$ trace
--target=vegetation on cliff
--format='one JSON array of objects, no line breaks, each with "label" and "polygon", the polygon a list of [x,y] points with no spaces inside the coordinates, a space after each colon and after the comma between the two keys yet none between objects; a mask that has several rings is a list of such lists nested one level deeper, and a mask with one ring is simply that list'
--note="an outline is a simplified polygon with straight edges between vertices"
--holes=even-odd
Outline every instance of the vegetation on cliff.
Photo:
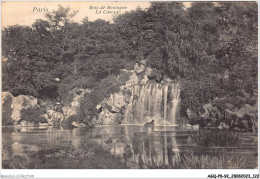
[{"label": "vegetation on cliff", "polygon": [[257,6],[256,2],[246,2],[240,3],[232,2],[204,3],[194,2],[187,10],[182,2],[153,2],[149,8],[144,10],[139,8],[133,11],[115,17],[112,24],[103,20],[89,21],[87,17],[80,23],[70,20],[77,12],[61,6],[55,11],[46,14],[46,20],[38,19],[30,26],[22,26],[18,25],[6,27],[2,32],[3,56],[2,68],[3,72],[3,91],[11,92],[15,96],[22,94],[29,95],[42,99],[51,99],[57,102],[72,89],[77,87],[94,89],[90,94],[86,94],[82,107],[82,115],[90,120],[96,113],[96,105],[110,93],[116,91],[121,84],[116,78],[121,68],[132,69],[134,63],[147,59],[147,64],[155,68],[150,78],[160,83],[161,75],[166,75],[174,79],[180,80],[182,86],[181,103],[181,115],[185,117],[187,108],[198,113],[203,111],[203,104],[212,103],[220,108],[225,108],[224,104],[230,104],[237,108],[249,103],[253,105],[256,103],[257,87]]}]

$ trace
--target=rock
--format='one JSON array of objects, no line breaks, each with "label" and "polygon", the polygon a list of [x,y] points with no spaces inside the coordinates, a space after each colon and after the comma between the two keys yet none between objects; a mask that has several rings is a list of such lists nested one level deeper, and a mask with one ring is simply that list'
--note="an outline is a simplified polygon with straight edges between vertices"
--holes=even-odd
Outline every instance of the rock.
[{"label": "rock", "polygon": [[191,128],[195,130],[198,130],[200,128],[199,124],[195,125],[192,125]]},{"label": "rock", "polygon": [[74,108],[67,106],[66,106],[62,108],[63,113],[65,117],[65,118],[69,118],[69,117],[77,114],[77,112]]},{"label": "rock", "polygon": [[222,122],[223,123],[219,123],[221,124],[216,128],[221,129],[229,129],[230,128],[229,125]]},{"label": "rock", "polygon": [[138,74],[139,74],[143,72],[144,72],[145,68],[145,66],[141,64],[136,63],[134,66],[134,71]]},{"label": "rock", "polygon": [[248,114],[244,114],[243,116],[238,118],[237,121],[237,123],[232,127],[236,127],[244,131],[255,132],[257,131],[257,127],[254,121],[254,117]]},{"label": "rock", "polygon": [[241,117],[246,114],[247,114],[254,117],[255,118],[259,117],[258,116],[257,113],[258,115],[258,108],[257,104],[253,106],[249,105],[250,104],[246,104],[239,109],[235,109],[234,112],[236,115]]},{"label": "rock", "polygon": [[11,117],[13,121],[17,122],[21,119],[21,115],[20,113],[22,109],[26,109],[33,108],[37,106],[37,99],[31,96],[19,95],[20,96],[14,97],[12,98],[12,102],[11,106],[12,110],[12,114]]},{"label": "rock", "polygon": [[148,80],[149,80],[147,76],[148,75],[144,75],[141,81],[140,82],[141,85],[143,85],[147,84]]},{"label": "rock", "polygon": [[61,124],[63,122],[64,118],[63,114],[59,112],[53,110],[49,110],[47,111],[48,117],[48,123],[51,124]]},{"label": "rock", "polygon": [[144,127],[154,127],[154,120],[150,121],[152,122],[146,122],[144,125]]},{"label": "rock", "polygon": [[121,120],[121,114],[119,113],[111,113],[108,109],[104,108],[106,109],[103,109],[101,113],[98,116],[98,118],[95,125],[112,125],[119,124]]},{"label": "rock", "polygon": [[116,108],[115,106],[111,106],[110,110],[109,111],[109,112],[114,113],[119,113],[120,112],[120,108]]},{"label": "rock", "polygon": [[220,125],[220,121],[222,118],[221,112],[219,111],[217,107],[212,105],[211,103],[208,103],[204,105],[203,104],[203,108],[205,112],[202,114],[200,114],[200,116],[204,121],[205,125],[208,127],[216,127]]},{"label": "rock", "polygon": [[163,81],[167,83],[173,83],[173,80],[166,75],[163,75]]},{"label": "rock", "polygon": [[147,61],[148,60],[142,60],[141,59],[140,64],[145,65],[146,65]]},{"label": "rock", "polygon": [[77,128],[86,127],[85,124],[77,122],[78,121],[74,121],[70,124],[74,127]]},{"label": "rock", "polygon": [[119,111],[123,105],[124,107],[125,105],[124,94],[123,96],[122,92],[120,92],[111,94],[110,95],[109,99],[105,100],[104,100],[103,104],[105,104],[105,103],[112,107],[112,110],[115,111],[119,112]]},{"label": "rock", "polygon": [[13,95],[11,93],[7,92],[1,92],[1,100],[2,104],[9,98],[13,98]]},{"label": "rock", "polygon": [[132,93],[130,89],[124,88],[122,91],[123,97],[125,102],[128,103],[129,103],[132,95]]},{"label": "rock", "polygon": [[153,70],[151,67],[147,67],[146,66],[145,75],[147,75],[147,76],[151,74]]},{"label": "rock", "polygon": [[257,111],[257,105],[253,106],[249,105],[250,104],[246,104],[239,109],[233,109],[233,111],[232,111],[229,109],[225,109],[225,123],[229,124],[231,129],[240,131],[244,131],[257,132],[258,130],[258,120]]},{"label": "rock", "polygon": [[33,127],[36,125],[32,122],[24,121],[25,120],[21,121],[20,121],[18,125],[24,127]]},{"label": "rock", "polygon": [[58,78],[54,78],[55,81],[59,82],[61,80]]},{"label": "rock", "polygon": [[102,110],[102,105],[99,104],[95,107],[97,110],[99,114]]},{"label": "rock", "polygon": [[200,128],[199,125],[200,124],[194,125],[187,124],[187,126],[186,124],[187,129],[198,130]]},{"label": "rock", "polygon": [[74,88],[73,90],[68,93],[68,95],[63,101],[64,106],[62,108],[62,112],[64,115],[65,119],[67,119],[72,116],[77,115],[79,115],[78,114],[80,107],[80,101],[84,98],[84,94],[85,94],[87,90],[79,88]]},{"label": "rock", "polygon": [[130,76],[130,78],[126,83],[125,87],[132,87],[130,86],[138,85],[139,81],[139,80],[138,76],[134,73]]},{"label": "rock", "polygon": [[39,127],[38,128],[42,130],[44,130],[48,129],[48,125],[49,127],[48,123],[39,123]]},{"label": "rock", "polygon": [[39,126],[48,126],[48,123],[41,123],[40,121]]},{"label": "rock", "polygon": [[90,121],[89,119],[90,122],[88,124],[89,127],[96,127],[101,125],[100,121],[98,121],[98,119],[95,115],[93,118],[92,117]]},{"label": "rock", "polygon": [[85,90],[86,93],[90,93],[92,90],[88,88],[86,89]]}]

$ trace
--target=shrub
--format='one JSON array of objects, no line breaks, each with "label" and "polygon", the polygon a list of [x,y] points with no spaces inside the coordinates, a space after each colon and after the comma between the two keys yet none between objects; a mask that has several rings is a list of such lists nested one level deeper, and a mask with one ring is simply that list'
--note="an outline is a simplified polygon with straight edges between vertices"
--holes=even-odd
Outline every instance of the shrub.
[{"label": "shrub", "polygon": [[24,120],[28,122],[34,122],[32,123],[37,124],[41,122],[42,123],[46,123],[47,121],[44,117],[40,116],[45,113],[46,109],[43,107],[39,108],[35,107],[37,108],[33,108],[25,109],[21,110],[21,120]]},{"label": "shrub", "polygon": [[162,74],[161,70],[155,69],[153,69],[151,73],[148,75],[148,79],[151,80],[155,80],[156,82],[160,82],[162,78]]},{"label": "shrub", "polygon": [[155,68],[160,69],[165,69],[164,54],[164,50],[158,47],[159,48],[157,48],[150,53],[148,57],[147,64],[150,65]]},{"label": "shrub", "polygon": [[127,73],[121,72],[118,78],[119,83],[121,83],[121,85],[127,84],[125,83],[130,79],[130,75]]},{"label": "shrub", "polygon": [[[108,98],[110,95],[111,94],[119,91],[120,89],[120,85],[122,85],[122,81],[119,81],[116,76],[112,75],[102,80],[101,81],[97,86],[95,86],[91,92],[92,93],[85,93],[84,98],[81,102],[81,115],[80,113],[81,118],[83,118],[86,123],[91,123],[92,118],[95,116],[97,116],[98,112],[96,108],[97,104],[99,104],[104,98]],[[126,80],[126,77],[128,76],[121,76],[122,79]]]},{"label": "shrub", "polygon": [[205,129],[194,132],[191,136],[192,140],[194,140],[196,144],[203,147],[206,146],[232,146],[237,145],[240,141],[240,136],[238,132],[234,131],[223,130],[213,129]]},{"label": "shrub", "polygon": [[12,97],[11,96],[7,96],[2,106],[2,123],[3,127],[5,125],[12,125],[13,123],[11,118],[12,110],[11,105],[12,101]]},{"label": "shrub", "polygon": [[124,69],[129,70],[133,70],[134,68],[135,62],[133,61],[128,61],[130,62],[126,62],[124,66]]}]

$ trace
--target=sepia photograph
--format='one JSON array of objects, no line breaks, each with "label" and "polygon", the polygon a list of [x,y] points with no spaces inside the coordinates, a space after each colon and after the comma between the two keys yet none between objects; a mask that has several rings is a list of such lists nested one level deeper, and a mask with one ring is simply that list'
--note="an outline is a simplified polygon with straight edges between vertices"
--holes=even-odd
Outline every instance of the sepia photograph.
[{"label": "sepia photograph", "polygon": [[[127,2],[85,1],[79,2],[53,1],[45,2],[1,1],[1,8],[1,169],[164,169],[168,170],[183,169],[258,169],[258,1],[215,1],[196,1],[192,2],[176,1],[143,1]],[[250,178],[259,178],[259,175],[251,175]]]}]

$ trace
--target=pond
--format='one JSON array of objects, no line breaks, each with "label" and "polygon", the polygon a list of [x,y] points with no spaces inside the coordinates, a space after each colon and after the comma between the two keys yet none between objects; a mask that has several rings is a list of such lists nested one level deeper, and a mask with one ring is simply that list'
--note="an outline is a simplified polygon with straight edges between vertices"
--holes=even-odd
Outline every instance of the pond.
[{"label": "pond", "polygon": [[257,146],[257,134],[249,133],[240,135],[240,141],[238,145],[230,146],[200,146],[191,137],[195,130],[174,126],[156,126],[153,128],[147,128],[140,125],[119,125],[115,126],[103,126],[90,129],[80,128],[70,129],[56,128],[50,127],[46,130],[30,127],[3,127],[2,132],[2,138],[3,150],[2,154],[3,168],[39,168],[50,168],[54,169],[65,168],[83,169],[92,168],[116,169],[123,168],[137,169],[142,168],[256,168],[258,155]]}]

